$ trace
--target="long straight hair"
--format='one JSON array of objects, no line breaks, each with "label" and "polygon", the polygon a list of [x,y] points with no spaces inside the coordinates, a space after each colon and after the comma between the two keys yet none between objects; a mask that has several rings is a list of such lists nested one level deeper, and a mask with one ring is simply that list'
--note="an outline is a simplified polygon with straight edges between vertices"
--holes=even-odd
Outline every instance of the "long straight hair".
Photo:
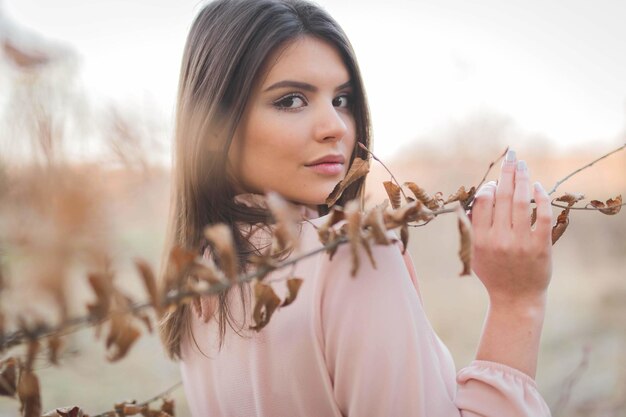
[{"label": "long straight hair", "polygon": [[[218,0],[205,5],[195,19],[188,35],[182,60],[177,101],[172,190],[167,238],[162,265],[166,264],[169,251],[176,246],[202,254],[206,247],[202,232],[207,225],[221,222],[230,226],[234,237],[240,269],[244,270],[250,255],[255,249],[242,233],[237,224],[269,224],[272,220],[266,209],[237,205],[235,182],[227,168],[228,153],[235,132],[245,110],[253,88],[259,81],[268,55],[301,36],[311,36],[329,43],[339,52],[351,77],[353,92],[352,112],[355,118],[357,141],[370,148],[370,117],[362,80],[353,49],[346,35],[335,21],[320,7],[303,0]],[[173,359],[181,359],[180,341],[190,332],[190,305],[183,303],[165,315],[159,325],[162,340],[169,356]],[[227,303],[228,291],[215,296],[218,300],[217,316],[221,348],[227,324],[234,330],[234,321]],[[336,204],[341,205],[352,199],[362,197],[364,188],[364,178],[347,188]],[[365,159],[364,151],[357,146],[353,151],[350,162],[357,156]],[[321,204],[318,209],[320,215],[326,214],[330,208]],[[244,285],[239,285],[241,298],[244,302]]]}]

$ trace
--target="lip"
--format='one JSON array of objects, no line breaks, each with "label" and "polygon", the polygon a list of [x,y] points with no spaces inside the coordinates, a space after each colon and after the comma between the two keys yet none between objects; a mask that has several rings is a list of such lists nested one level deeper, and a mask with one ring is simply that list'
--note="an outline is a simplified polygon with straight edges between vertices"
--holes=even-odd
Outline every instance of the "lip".
[{"label": "lip", "polygon": [[328,155],[317,159],[312,162],[305,165],[307,167],[311,169],[318,174],[330,176],[336,176],[342,173],[344,169],[345,159],[342,155]]},{"label": "lip", "polygon": [[312,162],[305,164],[305,166],[313,166],[323,164],[341,164],[341,165],[345,164],[345,158],[341,155],[327,155],[325,156],[317,159]]}]

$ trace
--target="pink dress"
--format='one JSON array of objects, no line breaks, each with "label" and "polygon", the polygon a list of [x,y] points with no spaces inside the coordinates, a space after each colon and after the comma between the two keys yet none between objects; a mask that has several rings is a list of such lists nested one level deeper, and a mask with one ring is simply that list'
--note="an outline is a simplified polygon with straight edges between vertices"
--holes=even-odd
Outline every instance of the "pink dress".
[{"label": "pink dress", "polygon": [[[550,416],[550,412],[533,379],[520,371],[502,364],[485,361],[474,361],[457,373],[449,351],[433,330],[422,307],[416,275],[408,251],[403,257],[399,243],[388,246],[373,246],[376,270],[362,252],[359,272],[355,278],[350,277],[350,254],[347,245],[340,247],[332,260],[324,252],[297,263],[293,276],[304,279],[295,303],[276,310],[267,326],[258,333],[244,329],[240,337],[228,326],[222,351],[218,351],[217,324],[214,319],[206,322],[197,314],[192,314],[192,329],[195,340],[184,339],[181,346],[183,360],[180,364],[186,397],[193,416],[334,417],[396,416],[405,417],[537,417]],[[302,223],[300,254],[321,247],[315,227],[324,223],[326,216]],[[292,271],[288,268],[267,276],[265,280],[280,280],[272,284],[278,296],[283,300],[287,290],[283,280]],[[244,318],[238,294],[236,290],[231,297],[232,312],[239,322]],[[250,305],[247,309],[248,324],[252,323]]]}]

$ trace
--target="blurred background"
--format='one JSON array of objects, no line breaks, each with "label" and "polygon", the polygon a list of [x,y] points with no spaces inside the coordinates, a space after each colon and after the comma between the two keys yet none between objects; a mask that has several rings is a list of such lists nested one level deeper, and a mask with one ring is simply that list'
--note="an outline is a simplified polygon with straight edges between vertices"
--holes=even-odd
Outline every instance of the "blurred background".
[{"label": "blurred background", "polygon": [[[0,265],[6,288],[2,295],[2,310],[49,317],[64,313],[50,308],[49,291],[60,279],[72,295],[69,314],[80,314],[92,296],[84,276],[107,253],[117,283],[136,299],[145,297],[132,260],[139,257],[157,268],[164,237],[168,207],[170,147],[179,65],[187,32],[203,1],[80,2],[76,0],[0,0]],[[344,28],[355,47],[365,81],[374,123],[374,153],[385,161],[400,181],[414,181],[431,192],[453,193],[461,185],[477,185],[490,163],[509,145],[529,164],[531,175],[548,189],[567,174],[626,142],[626,24],[626,4],[620,1],[476,1],[375,1],[319,0]],[[556,416],[626,416],[626,217],[574,210],[567,232],[554,247],[554,272],[537,376],[538,385]],[[44,410],[75,403],[94,415],[125,399],[146,400],[179,381],[177,364],[167,360],[156,336],[144,335],[126,358],[115,364],[107,363],[102,341],[94,342],[93,328],[69,335],[61,367],[48,367],[43,359],[37,373],[41,379]],[[423,298],[429,318],[461,368],[473,358],[486,308],[486,294],[476,278],[457,278],[461,267],[457,257],[458,234],[455,217],[441,217],[426,227],[411,230],[410,250],[422,283]],[[606,200],[626,191],[626,152],[622,150],[564,183],[558,190],[584,193],[588,199]],[[385,199],[382,183],[390,177],[375,164],[368,181],[369,202]],[[1,397],[0,415],[17,415],[17,401]],[[179,415],[189,415],[181,387],[173,392]]]}]

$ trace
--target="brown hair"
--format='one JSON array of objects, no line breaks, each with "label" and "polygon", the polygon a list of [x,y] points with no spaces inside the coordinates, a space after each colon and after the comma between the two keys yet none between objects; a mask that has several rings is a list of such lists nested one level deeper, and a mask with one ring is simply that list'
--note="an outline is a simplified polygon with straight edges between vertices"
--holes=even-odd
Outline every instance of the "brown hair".
[{"label": "brown hair", "polygon": [[[217,0],[206,5],[194,20],[187,39],[182,60],[177,102],[172,191],[168,234],[164,255],[164,262],[174,245],[203,254],[206,244],[201,231],[208,225],[221,222],[229,225],[232,230],[239,259],[240,268],[244,268],[250,255],[255,249],[244,237],[236,224],[241,222],[251,224],[272,222],[267,210],[237,204],[234,200],[236,183],[227,170],[228,151],[252,90],[260,78],[264,63],[272,52],[301,36],[313,36],[334,46],[340,54],[351,77],[353,92],[352,110],[355,119],[357,140],[369,148],[370,142],[370,124],[368,107],[360,73],[352,47],[339,25],[320,7],[302,0]],[[181,358],[180,344],[184,336],[190,333],[189,304],[181,304],[163,318],[160,324],[161,337],[168,355],[173,359]],[[235,332],[225,293],[218,294],[217,317],[221,347],[227,322]],[[364,183],[363,178],[346,189],[336,204],[343,205],[346,201],[362,196]],[[321,215],[326,214],[330,208],[322,204],[317,208]],[[358,155],[364,158],[363,151],[356,146],[351,160]],[[240,285],[241,298],[244,302],[243,285]]]}]

